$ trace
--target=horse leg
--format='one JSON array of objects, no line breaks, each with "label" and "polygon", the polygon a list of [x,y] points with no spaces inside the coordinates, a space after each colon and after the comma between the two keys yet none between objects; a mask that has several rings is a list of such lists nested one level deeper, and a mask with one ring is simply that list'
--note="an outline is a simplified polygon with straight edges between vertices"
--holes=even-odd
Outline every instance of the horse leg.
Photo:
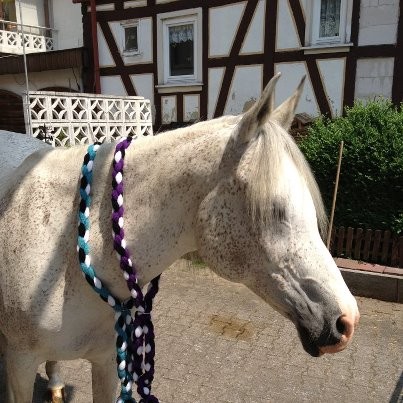
[{"label": "horse leg", "polygon": [[6,385],[6,403],[31,403],[32,401],[34,385],[37,369],[40,363],[40,359],[36,355],[31,352],[26,352],[18,351],[7,346],[5,353]]},{"label": "horse leg", "polygon": [[52,403],[62,403],[64,400],[64,389],[65,385],[61,379],[59,373],[60,375],[60,364],[56,361],[47,361],[45,367],[46,373],[49,380],[48,385],[48,389],[51,394],[51,399]]},{"label": "horse leg", "polygon": [[92,382],[93,402],[98,403],[109,403],[115,401],[118,381],[115,356],[113,354],[109,354],[105,356],[90,359],[92,366]]}]

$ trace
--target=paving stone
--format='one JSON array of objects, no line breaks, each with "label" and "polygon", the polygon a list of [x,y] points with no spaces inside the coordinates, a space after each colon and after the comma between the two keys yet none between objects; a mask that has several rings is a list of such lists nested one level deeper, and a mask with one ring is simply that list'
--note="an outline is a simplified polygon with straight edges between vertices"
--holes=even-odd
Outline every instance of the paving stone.
[{"label": "paving stone", "polygon": [[[162,403],[260,403],[317,402],[329,403],[342,401],[358,403],[379,402],[399,403],[403,401],[402,389],[403,379],[403,305],[364,298],[358,298],[361,320],[352,343],[346,350],[335,355],[326,355],[320,358],[312,358],[303,351],[294,326],[243,286],[232,284],[217,277],[205,267],[193,268],[183,261],[163,275],[160,294],[155,305],[156,349],[156,376],[153,389]],[[66,392],[69,403],[87,403],[92,401],[91,380],[91,369],[89,363],[83,360],[62,362],[62,375],[67,384]],[[38,370],[33,403],[43,403],[46,389],[46,377],[43,364]],[[0,403],[4,394],[4,368],[0,359]]]}]

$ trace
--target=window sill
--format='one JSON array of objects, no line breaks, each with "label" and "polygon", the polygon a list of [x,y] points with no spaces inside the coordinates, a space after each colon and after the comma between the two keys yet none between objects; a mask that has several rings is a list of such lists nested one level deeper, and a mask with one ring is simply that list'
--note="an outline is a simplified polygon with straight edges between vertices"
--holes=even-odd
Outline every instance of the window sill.
[{"label": "window sill", "polygon": [[201,82],[192,81],[190,82],[169,82],[165,84],[160,84],[155,86],[157,89],[158,93],[166,93],[189,92],[197,92],[202,90],[203,83]]},{"label": "window sill", "polygon": [[330,53],[349,52],[351,47],[353,46],[353,43],[334,43],[332,44],[321,44],[303,47],[301,48],[304,52],[304,54]]},{"label": "window sill", "polygon": [[122,56],[125,57],[137,57],[142,55],[142,52],[138,51],[125,51],[121,52]]}]

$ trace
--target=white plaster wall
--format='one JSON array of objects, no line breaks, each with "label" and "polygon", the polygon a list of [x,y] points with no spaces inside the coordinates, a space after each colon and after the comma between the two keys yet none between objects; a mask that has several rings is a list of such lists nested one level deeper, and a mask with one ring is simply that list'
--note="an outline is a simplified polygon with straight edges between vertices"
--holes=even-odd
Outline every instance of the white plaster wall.
[{"label": "white plaster wall", "polygon": [[81,4],[73,4],[72,1],[60,0],[54,0],[50,3],[52,4],[51,20],[51,24],[57,31],[57,50],[80,47],[83,47],[83,32],[81,8]]},{"label": "white plaster wall", "polygon": [[[57,32],[53,32],[55,40],[55,49],[58,50],[74,48],[83,46],[83,33],[81,9],[81,4],[74,4],[69,0],[49,0],[49,27],[54,28]],[[46,24],[45,19],[44,0],[21,0],[22,22],[25,25],[29,25],[45,27]],[[19,4],[17,2],[16,11],[17,21],[20,22]],[[32,34],[38,34],[41,32],[33,30]]]},{"label": "white plaster wall", "polygon": [[[145,63],[152,63],[153,59],[152,48],[152,18],[143,18],[138,20],[138,36],[139,54],[131,56],[127,56],[123,55],[124,45],[124,30],[120,22],[109,22],[110,27],[117,46],[122,56],[125,65]],[[107,46],[105,40],[102,45],[103,47]]]},{"label": "white plaster wall", "polygon": [[260,96],[262,89],[262,75],[263,69],[261,65],[256,65],[254,66],[236,67],[228,98],[224,111],[224,115],[237,115],[247,110]]},{"label": "white plaster wall", "polygon": [[253,17],[250,25],[247,32],[240,52],[241,54],[262,53],[264,46],[264,37],[265,25],[264,21],[265,13],[265,0],[260,0],[257,6]]},{"label": "white plaster wall", "polygon": [[111,95],[123,96],[127,96],[127,93],[124,86],[120,76],[101,76],[100,78],[101,84],[102,94]]},{"label": "white plaster wall", "polygon": [[228,55],[231,49],[234,38],[239,26],[240,21],[245,7],[246,2],[244,2],[226,6],[222,6],[209,9],[209,56],[224,56]]},{"label": "white plaster wall", "polygon": [[361,59],[357,61],[357,71],[356,76],[355,97],[357,99],[371,99],[377,96],[381,96],[390,98],[392,93],[394,58],[378,58],[376,59]]},{"label": "white plaster wall", "polygon": [[318,116],[320,112],[313,90],[306,66],[304,62],[299,63],[280,63],[275,65],[275,72],[281,72],[282,76],[277,83],[275,90],[275,106],[279,105],[286,99],[294,93],[303,75],[307,75],[300,101],[295,112],[300,113],[304,112],[312,116]]},{"label": "white plaster wall", "polygon": [[109,47],[106,42],[103,32],[98,23],[97,25],[98,49],[99,61],[100,67],[114,67],[115,63],[111,54]]},{"label": "white plaster wall", "polygon": [[193,94],[191,95],[184,95],[183,97],[184,107],[183,105],[184,121],[186,122],[199,120],[200,116],[200,96],[197,94]]},{"label": "white plaster wall", "polygon": [[131,0],[129,1],[125,1],[124,3],[124,7],[125,9],[129,8],[142,7],[147,5],[147,0]]},{"label": "white plaster wall", "polygon": [[[108,4],[96,5],[96,11],[113,11],[115,9],[114,4],[110,3],[112,4]],[[91,7],[92,6],[88,5],[87,10],[88,13],[92,12],[91,11]]]},{"label": "white plaster wall", "polygon": [[[78,69],[74,69],[75,77],[73,73],[73,69],[67,69],[65,70],[57,70],[42,72],[33,72],[29,73],[29,89],[32,91],[37,91],[49,87],[61,87],[70,88],[74,90],[79,90],[76,81],[76,77],[81,89],[82,87],[82,83],[80,77],[80,73]],[[25,79],[24,74],[12,74],[8,75],[0,75],[0,87],[1,89],[10,91],[22,96],[22,94],[26,92]]]},{"label": "white plaster wall", "polygon": [[276,45],[276,49],[282,50],[285,49],[296,49],[301,46],[297,32],[296,27],[291,11],[288,1],[278,1],[278,21],[277,26]]},{"label": "white plaster wall", "polygon": [[153,50],[152,42],[153,44],[152,31],[152,18],[143,18],[139,20],[139,31],[138,36],[139,40],[140,54],[132,59],[129,57],[124,57],[124,62],[127,64],[134,63],[138,64],[139,63],[153,63],[153,55],[152,48]]},{"label": "white plaster wall", "polygon": [[365,45],[388,44],[396,43],[397,28],[399,13],[399,0],[361,0],[360,11],[359,44],[360,45]]},{"label": "white plaster wall", "polygon": [[152,105],[154,101],[154,85],[153,74],[137,74],[135,75],[131,75],[130,77],[134,87],[138,96],[142,96],[145,98],[150,100]]},{"label": "white plaster wall", "polygon": [[153,120],[155,120],[155,116],[156,110],[155,112],[154,97],[154,83],[153,74],[138,74],[134,75],[131,75],[130,78],[138,96],[142,96],[145,98],[150,100],[151,104]]},{"label": "white plaster wall", "polygon": [[[108,22],[110,28],[116,44],[121,54],[123,54],[122,53],[124,49],[124,30],[121,24],[122,23],[118,21],[116,22]],[[139,35],[138,34],[138,39],[140,39]],[[106,46],[106,43],[103,44]],[[140,48],[140,44],[139,42],[139,46]]]},{"label": "white plaster wall", "polygon": [[[24,25],[45,26],[45,22],[44,5],[43,0],[21,0],[22,22]],[[16,1],[16,12],[17,22],[21,22],[20,18],[19,5]]]},{"label": "white plaster wall", "polygon": [[176,96],[162,96],[161,98],[162,112],[162,123],[164,124],[168,124],[172,122],[176,122],[177,120],[177,107],[176,103],[177,101]]},{"label": "white plaster wall", "polygon": [[299,1],[301,5],[302,10],[305,16],[305,21],[306,19],[308,7],[308,4],[306,3],[309,3],[313,0],[299,0]]},{"label": "white plaster wall", "polygon": [[210,68],[208,74],[208,116],[207,114],[208,119],[213,118],[215,110],[219,92],[221,88],[222,81],[225,69],[226,68]]},{"label": "white plaster wall", "polygon": [[337,116],[342,114],[343,108],[344,77],[345,75],[345,58],[338,59],[325,59],[317,61],[318,67],[322,80],[323,85],[326,93],[333,117]]}]

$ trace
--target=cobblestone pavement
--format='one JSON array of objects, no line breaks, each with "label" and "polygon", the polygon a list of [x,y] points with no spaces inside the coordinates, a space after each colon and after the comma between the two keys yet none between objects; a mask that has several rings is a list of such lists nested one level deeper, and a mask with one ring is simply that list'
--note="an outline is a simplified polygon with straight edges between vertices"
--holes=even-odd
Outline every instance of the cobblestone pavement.
[{"label": "cobblestone pavement", "polygon": [[[156,377],[153,388],[162,403],[197,403],[336,402],[387,402],[392,403],[403,402],[403,305],[362,298],[358,298],[361,315],[361,321],[352,344],[344,351],[335,355],[313,359],[303,351],[293,325],[284,319],[243,286],[230,283],[217,277],[204,267],[191,267],[182,261],[163,275],[160,292],[155,305],[156,349]],[[63,362],[62,374],[67,384],[67,401],[71,403],[91,403],[90,365],[84,361]],[[46,383],[43,365],[37,376],[34,403],[43,402]],[[0,395],[4,395],[4,375],[1,371]]]}]

